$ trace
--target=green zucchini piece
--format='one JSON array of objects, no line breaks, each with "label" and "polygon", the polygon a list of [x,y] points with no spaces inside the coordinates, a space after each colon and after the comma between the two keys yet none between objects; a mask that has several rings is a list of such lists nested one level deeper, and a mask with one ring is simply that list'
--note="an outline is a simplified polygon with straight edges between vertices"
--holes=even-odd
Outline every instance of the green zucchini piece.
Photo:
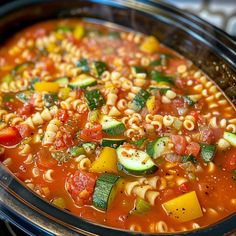
[{"label": "green zucchini piece", "polygon": [[204,162],[210,162],[213,158],[215,154],[216,149],[216,145],[210,144],[200,144],[201,148],[200,155]]},{"label": "green zucchini piece", "polygon": [[184,155],[182,158],[182,163],[191,162],[194,164],[197,164],[198,162],[196,158],[191,154],[192,155]]},{"label": "green zucchini piece", "polygon": [[81,146],[73,146],[68,149],[68,154],[69,152],[72,156],[76,157],[80,155],[85,153],[85,151],[83,147]]},{"label": "green zucchini piece", "polygon": [[35,64],[32,62],[26,62],[21,64],[20,64],[16,66],[15,67],[12,71],[11,70],[12,75],[16,75],[17,73],[21,73],[22,72],[30,66],[32,66]]},{"label": "green zucchini piece", "polygon": [[93,142],[86,142],[88,143],[83,143],[82,146],[84,150],[87,154],[89,154],[95,150],[96,146],[97,145]]},{"label": "green zucchini piece", "polygon": [[136,141],[130,142],[132,144],[138,147],[141,147],[147,139],[148,138],[143,138],[141,139],[140,139]]},{"label": "green zucchini piece", "polygon": [[32,94],[31,91],[27,91],[23,92],[20,92],[16,94],[16,98],[21,101],[21,102],[26,103],[28,102],[30,97],[31,97]]},{"label": "green zucchini piece", "polygon": [[80,70],[85,73],[88,73],[90,71],[87,59],[79,59],[81,60],[77,61],[76,66],[82,69]]},{"label": "green zucchini piece", "polygon": [[57,32],[64,33],[71,32],[74,30],[70,27],[66,26],[58,26],[56,29]]},{"label": "green zucchini piece", "polygon": [[30,83],[29,89],[31,90],[35,90],[34,89],[35,82],[36,83],[40,81],[40,79],[36,77],[37,78],[32,79]]},{"label": "green zucchini piece", "polygon": [[69,81],[68,77],[60,77],[62,78],[58,78],[55,82],[57,82],[58,83],[60,87],[66,87],[68,85]]},{"label": "green zucchini piece", "polygon": [[4,82],[8,84],[14,80],[13,76],[10,74],[5,75],[2,79],[2,82]]},{"label": "green zucchini piece", "polygon": [[125,125],[121,122],[116,120],[116,119],[113,118],[108,116],[103,116],[102,121],[101,119],[102,130],[106,133],[110,135],[118,135],[124,133],[125,129]]},{"label": "green zucchini piece", "polygon": [[236,170],[235,168],[232,172],[232,178],[235,182],[236,180]]},{"label": "green zucchini piece", "polygon": [[109,207],[115,196],[116,190],[116,186],[120,177],[113,174],[108,173],[104,173],[97,179],[93,196],[93,206],[99,209],[106,211]]},{"label": "green zucchini piece", "polygon": [[97,80],[93,77],[89,75],[85,74],[82,74],[80,75],[75,78],[69,83],[69,87],[74,88],[84,88],[92,86],[97,84]]},{"label": "green zucchini piece", "polygon": [[109,147],[116,148],[121,145],[125,142],[125,139],[117,139],[113,138],[115,139],[107,138],[103,138],[102,141],[101,145],[104,147]]},{"label": "green zucchini piece", "polygon": [[116,39],[120,39],[120,34],[121,33],[117,32],[113,31],[115,32],[109,32],[108,34],[108,38],[112,40]]},{"label": "green zucchini piece", "polygon": [[150,93],[148,91],[141,89],[135,96],[131,104],[132,106],[135,111],[138,111],[143,110],[141,109],[145,106],[146,102],[150,96]]},{"label": "green zucchini piece", "polygon": [[154,157],[152,158],[156,159],[160,157],[165,154],[170,153],[171,150],[170,149],[168,144],[172,141],[171,140],[169,137],[160,137],[162,138],[158,138],[152,142],[148,144],[146,148],[146,152],[147,152],[149,156]]},{"label": "green zucchini piece", "polygon": [[100,91],[96,89],[94,90],[93,90],[85,92],[84,97],[85,95],[86,100],[90,110],[94,110],[99,108],[105,104],[105,101]]},{"label": "green zucchini piece", "polygon": [[144,73],[148,73],[146,71],[143,67],[137,66],[133,66],[132,65],[131,70],[133,74]]},{"label": "green zucchini piece", "polygon": [[55,93],[46,93],[48,94],[44,94],[43,98],[45,107],[49,108],[50,107],[54,105],[58,102],[58,95]]},{"label": "green zucchini piece", "polygon": [[171,88],[167,87],[150,87],[149,90],[152,91],[154,90],[155,92],[155,90],[160,92],[161,95],[165,95],[168,90],[171,90]]},{"label": "green zucchini piece", "polygon": [[150,174],[154,173],[158,169],[152,159],[146,152],[139,150],[131,148],[125,148],[121,146],[117,149],[117,155],[119,164],[119,168],[127,173],[133,174],[136,175]]},{"label": "green zucchini piece", "polygon": [[225,131],[223,137],[223,138],[229,142],[233,147],[236,147],[236,134],[235,134],[228,132]]},{"label": "green zucchini piece", "polygon": [[105,71],[108,69],[106,64],[104,62],[100,61],[95,61],[94,64],[95,69],[98,76],[100,77],[103,73]]},{"label": "green zucchini piece", "polygon": [[174,84],[174,83],[171,77],[164,75],[160,72],[156,71],[152,70],[154,71],[151,71],[150,75],[151,79],[157,82],[165,82],[170,84]]},{"label": "green zucchini piece", "polygon": [[148,212],[149,210],[150,212],[151,206],[147,201],[146,201],[141,198],[138,197],[135,202],[135,208],[132,212],[132,214],[143,214]]},{"label": "green zucchini piece", "polygon": [[9,94],[4,94],[2,98],[4,103],[6,102],[10,102],[14,101],[15,97],[15,95],[11,94],[7,93]]}]

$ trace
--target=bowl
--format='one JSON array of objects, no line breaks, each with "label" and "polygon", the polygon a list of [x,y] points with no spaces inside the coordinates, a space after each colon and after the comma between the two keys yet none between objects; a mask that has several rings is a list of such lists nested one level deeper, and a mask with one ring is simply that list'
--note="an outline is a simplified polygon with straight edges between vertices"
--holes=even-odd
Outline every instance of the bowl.
[{"label": "bowl", "polygon": [[[100,21],[105,24],[116,24],[127,27],[139,32],[155,35],[162,43],[175,50],[190,60],[216,82],[219,87],[223,90],[232,104],[236,104],[236,43],[230,36],[197,17],[191,14],[179,10],[165,3],[148,0],[144,1],[120,0],[115,1],[109,0],[76,0],[72,1],[36,0],[24,0],[9,3],[0,8],[0,15],[1,19],[0,24],[1,44],[13,34],[21,29],[34,23],[50,19],[70,17],[79,17],[92,18],[93,20]],[[148,234],[121,230],[92,223],[51,205],[42,198],[27,188],[10,172],[0,163],[0,209],[1,217],[9,221],[30,235],[112,235],[116,236],[125,235],[153,235]],[[187,232],[176,232],[175,235],[206,235],[210,236],[225,235],[232,235],[236,230],[236,213],[222,220],[206,227]],[[171,235],[169,232],[161,235]]]}]

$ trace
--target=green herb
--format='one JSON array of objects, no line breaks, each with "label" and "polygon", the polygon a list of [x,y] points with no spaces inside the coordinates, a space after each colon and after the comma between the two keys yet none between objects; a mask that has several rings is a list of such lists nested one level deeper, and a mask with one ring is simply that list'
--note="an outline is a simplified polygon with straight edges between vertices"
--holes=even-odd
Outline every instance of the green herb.
[{"label": "green herb", "polygon": [[56,152],[52,152],[52,158],[53,158],[58,161],[58,164],[63,164],[61,163],[67,162],[70,157],[71,156],[67,153],[63,151],[54,151]]}]

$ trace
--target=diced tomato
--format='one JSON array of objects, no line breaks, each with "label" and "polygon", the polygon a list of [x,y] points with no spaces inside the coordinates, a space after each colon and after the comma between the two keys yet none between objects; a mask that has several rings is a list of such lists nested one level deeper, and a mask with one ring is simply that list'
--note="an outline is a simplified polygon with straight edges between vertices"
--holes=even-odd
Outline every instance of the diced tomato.
[{"label": "diced tomato", "polygon": [[66,110],[60,110],[58,116],[59,120],[64,123],[67,122],[67,121],[69,117],[68,111]]},{"label": "diced tomato", "polygon": [[199,154],[200,150],[200,146],[199,144],[195,142],[193,142],[189,143],[186,147],[186,152],[184,152],[188,155],[192,155],[191,154],[195,156],[195,157]]},{"label": "diced tomato", "polygon": [[22,106],[24,107],[19,108],[17,112],[19,115],[24,115],[22,116],[29,117],[32,113],[33,115],[35,108],[34,110],[34,106],[30,103],[26,103]]},{"label": "diced tomato", "polygon": [[57,150],[69,147],[73,145],[73,136],[72,138],[71,134],[67,133],[68,134],[64,134],[60,137],[55,140],[54,144]]},{"label": "diced tomato", "polygon": [[224,166],[228,171],[232,171],[232,170],[236,169],[236,150],[234,149],[231,150],[225,154],[225,161]]},{"label": "diced tomato", "polygon": [[98,124],[99,125],[95,125],[91,128],[83,129],[80,134],[80,138],[86,141],[92,141],[97,142],[101,140],[103,136],[102,131],[102,125]]},{"label": "diced tomato", "polygon": [[172,135],[171,137],[172,141],[174,144],[174,148],[176,153],[180,155],[184,155],[185,153],[187,142],[184,136],[178,135]]},{"label": "diced tomato", "polygon": [[22,138],[29,137],[31,134],[31,130],[29,126],[30,125],[24,124],[20,124],[16,126],[16,127],[20,134]]},{"label": "diced tomato", "polygon": [[224,131],[224,129],[222,128],[212,128],[212,130],[214,137],[215,140],[218,140],[223,137]]},{"label": "diced tomato", "polygon": [[9,127],[5,128],[1,130],[0,131],[0,144],[6,146],[11,146],[15,145],[20,142],[22,138],[21,137],[20,133],[18,131],[15,127]]},{"label": "diced tomato", "polygon": [[57,163],[58,162],[54,159],[53,159],[49,150],[45,148],[41,148],[37,154],[36,162],[38,166],[38,167],[45,168],[50,168],[56,165]]},{"label": "diced tomato", "polygon": [[69,192],[76,203],[78,205],[82,205],[90,203],[92,199],[92,195],[94,190],[97,177],[97,175],[93,173],[89,173],[81,171],[77,170],[74,175],[70,176],[67,180],[66,185],[66,187],[68,191]]},{"label": "diced tomato", "polygon": [[188,187],[186,183],[181,184],[178,188],[180,192],[181,191],[183,193],[189,192],[188,191]]},{"label": "diced tomato", "polygon": [[83,90],[81,89],[77,89],[76,92],[76,96],[77,98],[81,98],[81,97],[83,94]]},{"label": "diced tomato", "polygon": [[195,111],[191,111],[189,115],[193,116],[196,122],[198,122],[199,117],[199,113]]},{"label": "diced tomato", "polygon": [[212,129],[210,128],[204,128],[201,132],[201,136],[202,142],[204,142],[210,144],[214,143],[215,139],[214,133]]},{"label": "diced tomato", "polygon": [[175,81],[175,84],[177,88],[184,89],[186,86],[187,82],[188,81],[181,78],[182,77],[177,77]]},{"label": "diced tomato", "polygon": [[172,104],[175,106],[173,107],[179,108],[183,108],[185,103],[183,98],[179,97],[175,97],[177,98],[173,99]]},{"label": "diced tomato", "polygon": [[50,71],[51,72],[55,70],[55,66],[53,61],[51,61],[53,60],[47,57],[43,57],[42,59],[43,67],[44,65],[44,70]]}]

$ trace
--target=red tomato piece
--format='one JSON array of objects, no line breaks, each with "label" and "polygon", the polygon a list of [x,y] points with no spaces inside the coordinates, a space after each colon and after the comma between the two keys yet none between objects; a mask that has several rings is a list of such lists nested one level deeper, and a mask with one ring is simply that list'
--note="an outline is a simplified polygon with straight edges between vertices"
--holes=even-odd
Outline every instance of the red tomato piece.
[{"label": "red tomato piece", "polygon": [[59,120],[64,123],[67,122],[67,121],[69,117],[68,111],[66,110],[60,110],[58,116]]},{"label": "red tomato piece", "polygon": [[22,138],[21,137],[20,133],[18,131],[15,127],[9,127],[5,128],[1,130],[0,131],[0,144],[6,146],[11,146],[15,145],[20,142]]},{"label": "red tomato piece", "polygon": [[34,113],[34,106],[30,103],[26,103],[23,105],[24,106],[18,109],[18,114],[21,115],[28,117],[32,114]]},{"label": "red tomato piece", "polygon": [[189,115],[192,115],[194,118],[197,123],[199,118],[199,113],[195,111],[191,111]]},{"label": "red tomato piece", "polygon": [[199,144],[195,142],[193,142],[189,143],[186,147],[186,154],[189,155],[191,154],[195,156],[195,157],[199,154],[200,150],[200,146]]},{"label": "red tomato piece", "polygon": [[92,199],[92,195],[94,191],[97,175],[93,173],[89,173],[77,170],[74,175],[70,176],[67,180],[66,184],[66,188],[71,195],[72,197],[75,201],[77,205],[82,205],[90,203]]},{"label": "red tomato piece", "polygon": [[203,142],[210,144],[214,143],[215,139],[214,133],[212,129],[210,128],[205,128],[201,131],[202,141]]},{"label": "red tomato piece", "polygon": [[174,148],[176,153],[180,155],[184,155],[185,153],[187,142],[184,136],[178,135],[172,135],[171,137],[172,141],[174,144]]},{"label": "red tomato piece", "polygon": [[16,127],[20,134],[22,138],[29,137],[31,134],[31,130],[29,126],[30,125],[24,124],[19,124],[21,125],[17,125]]},{"label": "red tomato piece", "polygon": [[98,124],[99,125],[94,125],[94,127],[85,129],[82,130],[80,134],[80,138],[86,141],[92,141],[97,142],[101,140],[103,136],[102,131],[102,125]]},{"label": "red tomato piece", "polygon": [[57,163],[58,162],[54,159],[53,159],[49,150],[45,148],[42,148],[37,154],[36,162],[38,166],[38,167],[45,168],[50,168],[56,165]]},{"label": "red tomato piece", "polygon": [[188,192],[188,187],[186,183],[181,184],[178,188],[179,190],[180,191],[184,193]]},{"label": "red tomato piece", "polygon": [[232,149],[229,153],[228,151],[225,157],[225,161],[224,165],[225,167],[228,171],[232,171],[232,170],[236,169],[236,150],[234,149]]}]

